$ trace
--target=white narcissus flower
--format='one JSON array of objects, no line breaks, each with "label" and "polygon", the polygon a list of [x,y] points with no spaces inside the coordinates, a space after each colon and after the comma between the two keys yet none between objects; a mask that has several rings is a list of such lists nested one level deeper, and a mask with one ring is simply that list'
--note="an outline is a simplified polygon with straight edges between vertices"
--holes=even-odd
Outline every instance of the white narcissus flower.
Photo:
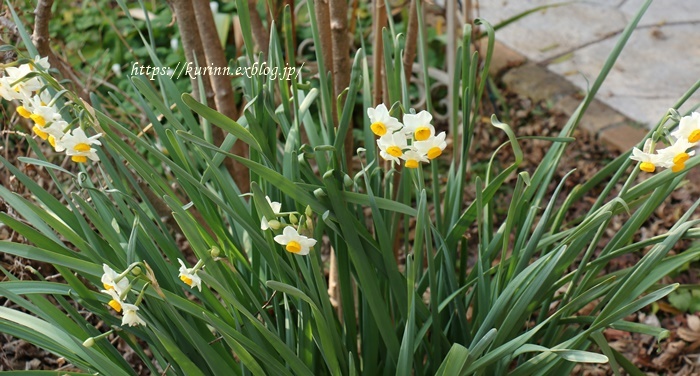
[{"label": "white narcissus flower", "polygon": [[401,157],[405,162],[404,164],[406,168],[419,168],[421,161],[426,163],[430,161],[429,160],[424,153],[418,150],[412,148],[404,153]]},{"label": "white narcissus flower", "polygon": [[122,303],[122,308],[124,312],[122,319],[122,325],[126,325],[133,326],[141,325],[146,326],[146,322],[141,318],[139,316],[136,312],[140,309],[135,305],[126,303]]},{"label": "white narcissus flower", "polygon": [[57,152],[61,152],[66,149],[64,145],[59,141],[67,134],[63,131],[69,127],[69,123],[63,120],[58,120],[51,123],[48,127],[42,128],[42,131],[48,135],[48,142],[54,147]]},{"label": "white narcissus flower", "polygon": [[685,138],[691,143],[695,143],[700,142],[700,113],[694,111],[691,115],[682,117],[679,123],[679,128],[670,134],[677,138]]},{"label": "white narcissus flower", "polygon": [[432,120],[432,115],[424,110],[416,114],[405,114],[403,118],[404,126],[405,126],[403,130],[407,135],[412,135],[416,141],[424,141],[435,135],[435,129],[430,123]]},{"label": "white narcissus flower", "polygon": [[[272,201],[271,200],[267,195],[266,199],[272,209],[272,210],[275,214],[279,214],[281,210],[281,203]],[[261,228],[262,230],[266,230],[270,229],[269,222],[265,216],[263,216],[261,220]]]},{"label": "white narcissus flower", "polygon": [[121,312],[122,310],[122,305],[124,304],[120,297],[120,294],[114,289],[109,289],[105,290],[101,290],[101,292],[108,294],[112,298],[108,303],[109,306],[113,308],[116,312]]},{"label": "white narcissus flower", "polygon": [[367,108],[367,114],[371,122],[370,128],[374,134],[381,137],[401,129],[403,126],[398,120],[390,115],[387,108],[384,104],[380,104],[375,108]]},{"label": "white narcissus flower", "polygon": [[91,145],[101,145],[101,142],[97,140],[101,135],[101,133],[91,137],[87,137],[84,131],[80,128],[76,128],[71,132],[65,134],[65,136],[60,141],[61,148],[65,149],[66,153],[74,162],[83,163],[87,162],[88,157],[89,158],[94,161],[100,160],[96,153],[96,149],[92,148]]},{"label": "white narcissus flower", "polygon": [[181,266],[179,270],[179,279],[192,288],[197,287],[201,293],[201,278],[197,274],[194,268],[187,268],[182,260],[177,259]]},{"label": "white narcissus flower", "polygon": [[289,252],[300,255],[307,255],[312,247],[314,247],[317,241],[315,240],[299,234],[292,226],[284,227],[283,234],[275,236],[274,240],[279,244],[285,246],[285,249]]},{"label": "white narcissus flower", "polygon": [[640,167],[639,165],[640,170],[651,173],[655,172],[656,166],[660,166],[667,163],[667,161],[664,161],[663,156],[658,154],[654,154],[650,153],[651,145],[651,139],[647,139],[644,146],[643,151],[635,147],[632,152],[630,159],[641,162]]},{"label": "white narcissus flower", "polygon": [[17,99],[23,99],[23,93],[18,90],[15,90],[12,86],[13,81],[11,77],[5,76],[0,78],[0,97],[8,101],[11,101]]},{"label": "white narcissus flower", "polygon": [[[34,59],[34,65],[36,66],[40,66],[45,70],[51,69],[50,68],[50,64],[48,61],[48,56],[46,57],[41,58],[38,54]],[[32,69],[34,69],[33,66]]]},{"label": "white narcissus flower", "polygon": [[17,67],[9,67],[5,69],[5,73],[12,88],[15,92],[25,94],[23,95],[31,96],[32,92],[40,90],[45,85],[39,76],[35,76],[30,78],[24,78],[29,74],[36,71],[31,64],[23,64]]},{"label": "white narcissus flower", "polygon": [[50,123],[54,121],[61,120],[61,116],[55,106],[49,106],[41,105],[34,108],[29,118],[35,122],[35,124],[41,127],[46,127]]},{"label": "white narcissus flower", "polygon": [[390,160],[397,163],[401,163],[399,159],[403,154],[403,150],[408,148],[406,137],[400,132],[397,133],[384,135],[377,140],[377,144],[380,149],[380,156],[386,160]]},{"label": "white narcissus flower", "polygon": [[[25,118],[29,118],[34,121],[35,125],[32,129],[41,139],[46,140],[49,136],[53,136],[56,140],[63,136],[63,130],[66,126],[51,127],[54,122],[64,121],[61,116],[57,107],[53,105],[48,105],[52,99],[48,91],[44,91],[38,95],[28,96],[24,96],[22,100],[22,105],[18,106],[16,110],[19,115]],[[55,140],[51,143],[55,146]]]},{"label": "white narcissus flower", "polygon": [[432,160],[440,156],[447,145],[445,139],[446,135],[444,131],[435,136],[431,137],[424,141],[416,141],[413,145],[420,154],[426,155],[428,159]]},{"label": "white narcissus flower", "polygon": [[129,282],[127,278],[123,277],[117,281],[115,281],[119,278],[119,274],[117,273],[106,264],[103,264],[103,271],[104,273],[101,278],[101,281],[105,290],[109,290],[113,289],[120,296],[129,286]]},{"label": "white narcissus flower", "polygon": [[685,168],[685,163],[691,156],[695,155],[695,151],[688,152],[688,149],[694,146],[694,143],[689,142],[686,138],[678,138],[671,146],[658,150],[657,152],[661,160],[660,165],[667,168],[671,168],[673,172],[679,172]]}]

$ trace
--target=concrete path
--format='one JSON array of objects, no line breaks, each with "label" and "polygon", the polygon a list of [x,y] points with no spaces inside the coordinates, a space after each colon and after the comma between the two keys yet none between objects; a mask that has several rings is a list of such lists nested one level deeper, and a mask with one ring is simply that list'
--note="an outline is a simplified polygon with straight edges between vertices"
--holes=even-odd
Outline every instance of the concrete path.
[{"label": "concrete path", "polygon": [[[655,0],[642,19],[596,97],[604,103],[648,127],[653,127],[682,94],[700,78],[700,0]],[[536,12],[496,32],[497,40],[533,61],[564,77],[583,90],[594,81],[623,29],[642,5],[643,0],[585,0]],[[479,4],[479,16],[494,24],[527,10],[538,6],[557,3],[553,0],[481,0]],[[686,109],[700,102],[700,93],[696,93],[680,110]]]}]

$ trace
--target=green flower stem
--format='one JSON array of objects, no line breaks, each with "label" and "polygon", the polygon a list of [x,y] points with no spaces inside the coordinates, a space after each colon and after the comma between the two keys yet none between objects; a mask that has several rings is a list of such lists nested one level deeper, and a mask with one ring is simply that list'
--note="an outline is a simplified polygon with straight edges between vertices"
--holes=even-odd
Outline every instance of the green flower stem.
[{"label": "green flower stem", "polygon": [[150,284],[151,283],[150,281],[145,283],[140,292],[134,305],[139,306],[142,300],[146,290]]}]

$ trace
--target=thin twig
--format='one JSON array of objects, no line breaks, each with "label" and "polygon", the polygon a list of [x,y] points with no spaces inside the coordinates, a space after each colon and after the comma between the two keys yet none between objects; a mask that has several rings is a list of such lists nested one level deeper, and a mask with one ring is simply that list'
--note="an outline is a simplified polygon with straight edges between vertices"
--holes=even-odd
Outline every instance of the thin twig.
[{"label": "thin twig", "polygon": [[165,376],[166,375],[168,370],[171,368],[171,364],[169,362],[166,367],[161,374],[161,376]]}]

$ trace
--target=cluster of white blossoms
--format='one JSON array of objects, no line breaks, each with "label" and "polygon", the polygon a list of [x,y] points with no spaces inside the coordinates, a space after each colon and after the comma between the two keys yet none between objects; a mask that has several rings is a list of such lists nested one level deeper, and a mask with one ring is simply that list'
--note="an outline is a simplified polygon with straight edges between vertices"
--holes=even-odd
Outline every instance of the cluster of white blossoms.
[{"label": "cluster of white blossoms", "polygon": [[101,279],[104,289],[100,291],[107,294],[112,298],[107,304],[118,313],[122,313],[122,325],[136,326],[141,325],[145,326],[146,322],[137,314],[139,307],[135,304],[131,304],[124,302],[130,289],[130,283],[126,276],[130,272],[132,267],[120,274],[116,272],[107,265],[103,264],[103,274]]},{"label": "cluster of white blossoms", "polygon": [[642,150],[634,148],[630,159],[641,162],[639,167],[642,171],[653,173],[657,167],[669,168],[674,172],[679,172],[685,168],[685,163],[691,156],[695,155],[695,151],[690,149],[694,147],[700,143],[700,113],[694,112],[692,114],[681,118],[678,129],[670,134],[673,138],[673,142],[671,146],[653,152],[653,144],[651,139],[647,139]]},{"label": "cluster of white blossoms", "polygon": [[[273,241],[285,247],[285,250],[291,253],[299,255],[307,255],[317,242],[316,240],[305,236],[299,233],[300,227],[300,221],[292,212],[289,216],[291,224],[284,224],[276,219],[268,220],[264,215],[261,219],[261,230],[265,231],[269,229],[274,230],[278,230],[283,226],[282,234],[275,236]],[[267,195],[266,199],[272,210],[275,215],[279,215],[281,211],[281,203],[272,201]],[[308,206],[305,213],[306,217],[305,224],[307,229],[313,228],[313,221],[310,219],[313,213]]]},{"label": "cluster of white blossoms", "polygon": [[440,156],[446,147],[445,132],[436,133],[434,126],[430,124],[432,120],[432,115],[426,111],[422,111],[417,114],[404,114],[403,124],[389,114],[388,109],[383,103],[374,108],[367,108],[367,114],[371,122],[371,131],[379,137],[377,144],[380,149],[381,158],[400,164],[402,159],[406,168],[418,168],[421,163],[427,163]]},{"label": "cluster of white blossoms", "polygon": [[85,163],[89,159],[96,161],[100,160],[92,145],[102,145],[98,139],[101,134],[89,138],[80,127],[71,130],[68,122],[64,120],[56,103],[57,98],[52,98],[50,92],[45,89],[46,85],[41,76],[30,74],[37,72],[36,66],[46,70],[50,68],[47,58],[41,58],[37,57],[29,63],[4,68],[4,75],[0,77],[0,97],[8,101],[18,100],[21,104],[17,106],[16,110],[19,115],[30,120],[34,123],[32,130],[40,139],[48,141],[57,152],[65,152],[74,162]]}]

